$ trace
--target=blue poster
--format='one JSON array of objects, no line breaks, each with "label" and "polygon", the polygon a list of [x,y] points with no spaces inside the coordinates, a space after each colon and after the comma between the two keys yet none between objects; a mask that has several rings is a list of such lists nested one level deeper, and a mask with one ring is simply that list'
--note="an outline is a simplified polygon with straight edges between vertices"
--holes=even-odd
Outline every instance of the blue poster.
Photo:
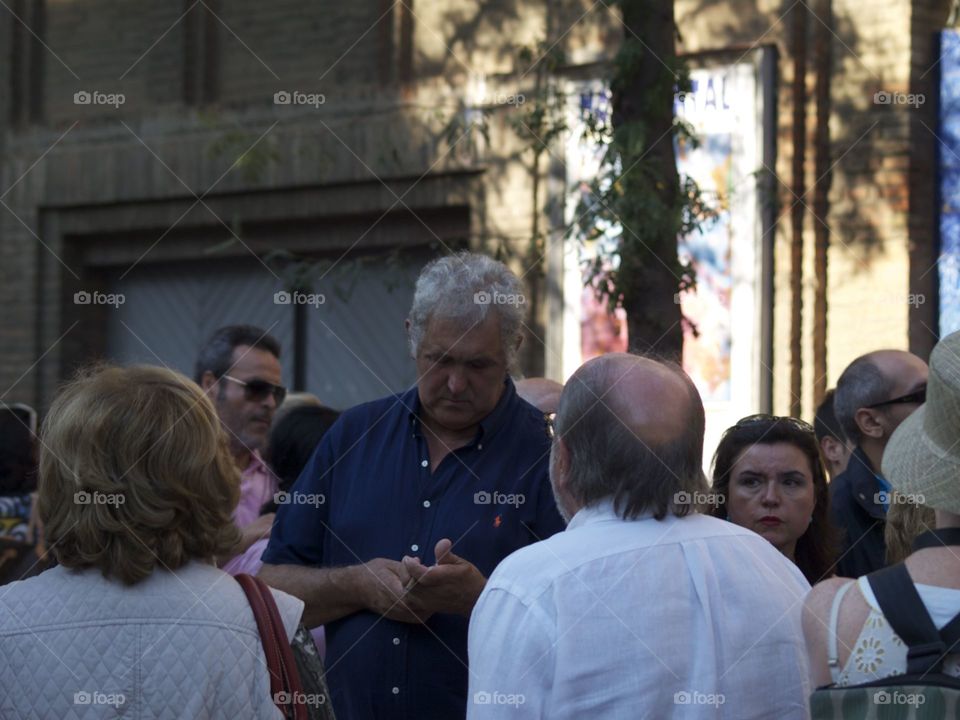
[{"label": "blue poster", "polygon": [[940,254],[938,263],[939,281],[939,332],[941,337],[960,329],[960,33],[953,30],[941,32],[940,93],[940,137],[942,141],[939,145],[940,187]]}]

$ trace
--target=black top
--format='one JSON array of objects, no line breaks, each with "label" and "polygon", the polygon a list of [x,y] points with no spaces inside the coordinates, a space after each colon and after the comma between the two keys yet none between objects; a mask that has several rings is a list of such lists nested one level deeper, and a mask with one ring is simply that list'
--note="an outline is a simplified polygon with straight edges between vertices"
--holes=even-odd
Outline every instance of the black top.
[{"label": "black top", "polygon": [[841,550],[837,566],[837,575],[844,577],[857,578],[887,566],[884,533],[886,515],[884,505],[878,496],[884,492],[865,453],[858,447],[852,455],[846,470],[835,478],[830,485],[830,513],[833,524],[839,529],[841,536]]}]

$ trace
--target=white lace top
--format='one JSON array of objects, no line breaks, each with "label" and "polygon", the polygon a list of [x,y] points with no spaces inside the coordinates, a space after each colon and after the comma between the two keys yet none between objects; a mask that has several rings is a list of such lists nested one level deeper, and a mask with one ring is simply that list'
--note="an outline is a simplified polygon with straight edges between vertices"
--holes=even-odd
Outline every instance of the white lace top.
[{"label": "white lace top", "polygon": [[[853,581],[842,587],[834,598],[830,619],[828,641],[829,663],[833,682],[839,686],[850,686],[872,681],[906,672],[907,647],[892,629],[880,609],[876,598],[866,577],[861,577],[855,583],[870,608],[869,614],[843,668],[839,668],[836,630],[840,604],[847,591],[854,586]],[[960,610],[960,589],[954,589],[922,584],[915,584],[918,593],[938,630],[943,628]],[[943,667],[943,673],[960,678],[960,654],[951,654],[946,657]]]}]

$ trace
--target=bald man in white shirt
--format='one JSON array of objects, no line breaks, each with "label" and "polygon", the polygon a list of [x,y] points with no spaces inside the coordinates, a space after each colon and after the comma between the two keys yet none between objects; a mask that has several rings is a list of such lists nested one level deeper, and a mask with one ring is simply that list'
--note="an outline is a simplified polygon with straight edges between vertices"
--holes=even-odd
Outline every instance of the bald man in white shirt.
[{"label": "bald man in white shirt", "polygon": [[566,384],[556,419],[550,473],[557,504],[570,525],[564,532],[513,553],[496,568],[474,610],[469,629],[470,686],[467,713],[470,720],[544,718],[552,720],[666,718],[807,718],[810,683],[801,625],[802,600],[810,587],[798,569],[768,542],[749,530],[694,512],[707,490],[701,467],[705,411],[695,387],[679,367],[626,354],[611,354],[586,362]]}]

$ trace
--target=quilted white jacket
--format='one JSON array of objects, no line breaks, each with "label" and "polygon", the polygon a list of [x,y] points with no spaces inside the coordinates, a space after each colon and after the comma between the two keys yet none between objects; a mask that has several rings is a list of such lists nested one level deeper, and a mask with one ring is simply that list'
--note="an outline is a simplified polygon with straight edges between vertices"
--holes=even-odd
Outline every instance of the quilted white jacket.
[{"label": "quilted white jacket", "polygon": [[[254,617],[243,591],[232,577],[211,565],[193,562],[174,572],[159,570],[133,588],[103,578],[98,570],[70,571],[58,566],[34,578],[0,587],[0,719],[67,720],[74,718],[121,718],[182,720],[192,718],[239,720],[282,717],[271,700],[265,658]],[[293,636],[303,611],[303,602],[289,595],[272,590],[289,637]]]}]

